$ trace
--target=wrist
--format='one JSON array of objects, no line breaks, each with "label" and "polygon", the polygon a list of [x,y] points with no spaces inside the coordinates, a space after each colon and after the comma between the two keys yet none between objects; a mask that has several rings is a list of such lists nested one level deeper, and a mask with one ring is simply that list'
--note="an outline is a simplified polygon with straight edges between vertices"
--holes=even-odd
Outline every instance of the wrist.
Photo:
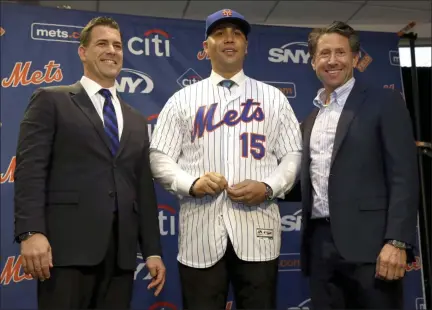
[{"label": "wrist", "polygon": [[391,240],[387,240],[386,243],[387,244],[389,244],[401,250],[406,250],[408,247],[408,245],[404,242],[392,239]]},{"label": "wrist", "polygon": [[30,232],[26,232],[21,234],[16,237],[16,241],[19,243],[20,243],[27,240],[31,237],[36,234],[38,234],[38,232],[32,231],[28,231]]},{"label": "wrist", "polygon": [[195,197],[194,188],[194,187],[196,183],[200,178],[199,177],[195,179],[190,187],[189,191],[189,195],[193,197]]},{"label": "wrist", "polygon": [[265,188],[265,199],[269,201],[272,200],[273,200],[274,196],[273,198],[273,190],[267,183],[263,182],[262,183],[264,184]]}]

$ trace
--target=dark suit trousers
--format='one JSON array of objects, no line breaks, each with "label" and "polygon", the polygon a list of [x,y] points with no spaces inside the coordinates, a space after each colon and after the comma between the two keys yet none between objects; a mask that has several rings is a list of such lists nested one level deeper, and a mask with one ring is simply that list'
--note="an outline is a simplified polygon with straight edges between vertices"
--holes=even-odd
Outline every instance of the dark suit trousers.
[{"label": "dark suit trousers", "polygon": [[179,263],[179,270],[182,289],[183,301],[183,310],[215,310],[226,309],[226,305],[230,280],[233,288],[236,306],[237,310],[248,309],[260,309],[265,310],[276,309],[276,297],[278,266],[278,259],[262,262],[249,262],[241,260],[238,258],[229,239],[226,252],[222,259],[213,266],[209,268],[200,269],[196,268],[192,268]]},{"label": "dark suit trousers", "polygon": [[118,268],[117,261],[117,229],[118,225],[117,216],[114,216],[114,222],[109,246],[104,260],[98,266],[87,266],[55,267],[51,269],[51,278],[42,282],[38,281],[38,288],[37,292],[39,309],[129,309],[132,296],[134,272],[133,270],[124,271]]},{"label": "dark suit trousers", "polygon": [[311,301],[314,310],[331,309],[403,309],[402,280],[386,281],[375,278],[375,263],[371,264],[365,264],[351,263],[344,260],[339,254],[332,238],[330,223],[324,219],[311,220],[310,250],[310,279]]}]

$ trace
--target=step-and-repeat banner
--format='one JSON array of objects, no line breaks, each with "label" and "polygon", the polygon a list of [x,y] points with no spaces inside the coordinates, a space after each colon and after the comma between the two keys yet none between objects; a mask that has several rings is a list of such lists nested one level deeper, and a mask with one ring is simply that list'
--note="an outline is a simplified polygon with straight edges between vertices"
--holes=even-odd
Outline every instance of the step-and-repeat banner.
[{"label": "step-and-repeat banner", "polygon": [[[23,309],[36,307],[36,282],[24,275],[19,254],[19,246],[13,242],[13,197],[15,154],[19,125],[32,92],[39,87],[71,84],[82,78],[82,66],[77,53],[80,30],[98,13],[27,6],[2,2],[1,7],[0,41],[1,47],[1,267],[1,309]],[[117,90],[125,100],[148,117],[150,134],[154,127],[158,114],[168,98],[176,91],[209,76],[211,69],[210,63],[202,49],[205,27],[204,21],[174,20],[110,14],[120,24],[124,41],[124,66],[117,80]],[[248,55],[244,67],[247,75],[277,87],[286,95],[301,122],[313,108],[312,101],[320,85],[311,67],[306,41],[310,29],[281,27],[254,26],[249,39]],[[179,209],[175,197],[157,187],[160,230],[167,269],[167,281],[162,294],[156,298],[146,288],[150,278],[141,255],[137,252],[137,264],[133,302],[133,309],[182,309],[176,258],[177,252],[178,214]],[[301,207],[299,203],[280,203],[282,222],[283,240],[279,268],[278,309],[309,309],[310,302],[306,280],[302,276],[299,269],[299,233],[301,221]],[[360,32],[362,46],[360,62],[355,71],[355,78],[385,87],[402,90],[396,35],[391,33]],[[420,261],[408,266],[405,284],[406,309],[421,309],[423,304],[421,283]],[[231,293],[226,309],[235,309]]]}]

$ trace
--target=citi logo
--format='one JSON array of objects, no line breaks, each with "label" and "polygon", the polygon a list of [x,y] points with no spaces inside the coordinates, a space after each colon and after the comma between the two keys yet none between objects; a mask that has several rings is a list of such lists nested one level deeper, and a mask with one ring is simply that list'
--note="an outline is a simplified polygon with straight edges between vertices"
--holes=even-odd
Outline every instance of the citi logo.
[{"label": "citi logo", "polygon": [[137,55],[153,56],[162,57],[171,57],[170,46],[170,37],[168,33],[160,29],[152,29],[144,32],[144,38],[138,37],[133,37],[129,39],[127,45],[128,49],[132,54]]},{"label": "citi logo", "polygon": [[177,82],[180,87],[185,87],[193,84],[197,82],[202,80],[202,78],[194,69],[190,68],[189,67],[177,80]]},{"label": "citi logo", "polygon": [[176,234],[176,210],[170,206],[166,205],[160,205],[158,206],[159,212],[158,217],[160,230],[160,234],[163,236],[171,235],[172,236]]}]

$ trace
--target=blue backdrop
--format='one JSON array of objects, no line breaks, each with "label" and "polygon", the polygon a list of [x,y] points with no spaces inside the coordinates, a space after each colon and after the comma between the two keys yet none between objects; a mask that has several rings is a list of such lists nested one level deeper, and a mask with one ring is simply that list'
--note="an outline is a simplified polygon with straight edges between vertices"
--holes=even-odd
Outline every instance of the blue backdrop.
[{"label": "blue backdrop", "polygon": [[[17,5],[12,3],[1,3],[0,43],[1,47],[1,258],[1,279],[0,292],[1,308],[6,309],[36,308],[35,282],[23,275],[18,245],[13,243],[13,172],[15,165],[14,157],[20,121],[33,91],[39,87],[74,83],[81,78],[82,68],[77,52],[79,31],[97,13]],[[150,134],[154,126],[158,114],[168,98],[176,91],[208,76],[211,69],[210,63],[202,50],[205,22],[181,20],[172,20],[110,14],[121,26],[124,43],[124,67],[117,81],[117,87],[122,97],[148,117]],[[312,108],[312,101],[320,85],[311,67],[306,42],[311,29],[261,26],[254,26],[249,39],[249,51],[245,65],[245,72],[250,76],[276,86],[286,94],[299,120],[303,120]],[[167,274],[167,282],[162,294],[156,299],[146,288],[149,278],[141,256],[137,254],[133,308],[140,309],[182,309],[176,260],[177,251],[178,205],[175,198],[158,188],[160,231],[162,238]],[[301,206],[297,203],[281,203],[280,207],[283,229],[282,253],[280,257],[278,309],[309,309],[309,297],[306,282],[299,271],[299,234],[301,219]],[[362,58],[355,72],[356,78],[377,85],[402,90],[397,47],[398,39],[395,34],[367,32],[361,32]],[[420,309],[423,303],[420,276],[420,262],[409,266],[405,284],[406,309]],[[233,302],[229,301],[226,309],[235,308]]]}]

